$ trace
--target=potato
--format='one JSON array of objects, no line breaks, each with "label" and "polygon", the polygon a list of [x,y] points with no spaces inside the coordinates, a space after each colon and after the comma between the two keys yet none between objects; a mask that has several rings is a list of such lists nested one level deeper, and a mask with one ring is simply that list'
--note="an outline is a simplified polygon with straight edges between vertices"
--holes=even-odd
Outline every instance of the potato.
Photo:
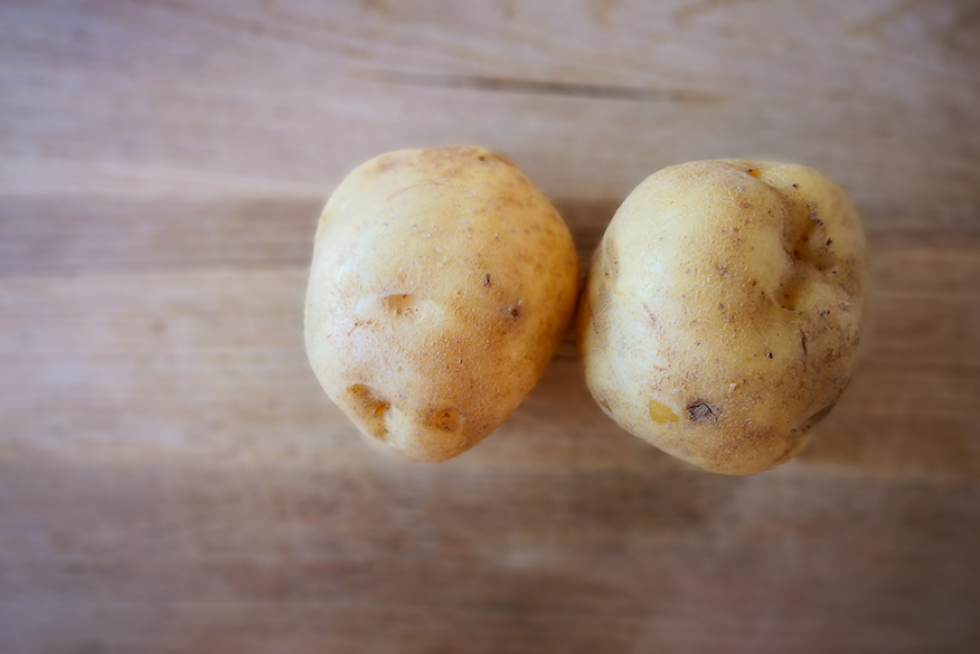
[{"label": "potato", "polygon": [[866,269],[865,240],[857,210],[843,190],[821,173],[804,166],[742,159],[692,162],[663,169],[641,182],[616,212],[593,259],[576,321],[577,341],[591,392],[604,411],[626,430],[675,456],[717,473],[750,474],[773,468],[798,454],[809,439],[811,427],[830,411],[848,384],[862,325]]},{"label": "potato", "polygon": [[510,416],[536,382],[553,355],[573,315],[578,288],[578,263],[573,241],[564,222],[546,198],[518,169],[485,149],[467,146],[386,153],[359,166],[342,182],[327,203],[317,228],[305,310],[305,340],[310,363],[323,389],[365,435],[382,442],[416,461],[439,462],[460,454],[482,440]]}]

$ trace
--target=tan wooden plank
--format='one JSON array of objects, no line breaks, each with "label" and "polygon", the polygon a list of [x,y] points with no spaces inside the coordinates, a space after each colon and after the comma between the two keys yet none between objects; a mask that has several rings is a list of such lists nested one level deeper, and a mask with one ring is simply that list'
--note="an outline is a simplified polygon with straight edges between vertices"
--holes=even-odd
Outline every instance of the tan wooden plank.
[{"label": "tan wooden plank", "polygon": [[[572,652],[974,652],[979,649],[980,409],[980,231],[980,13],[969,0],[805,3],[788,0],[592,0],[559,5],[543,0],[310,2],[39,1],[0,5],[0,652]],[[868,227],[873,295],[865,348],[853,385],[800,458],[766,475],[735,479],[701,473],[617,429],[592,402],[568,342],[513,418],[481,446],[444,466],[410,466],[369,449],[318,388],[302,352],[301,317],[310,232],[323,199],[351,167],[382,150],[476,142],[508,154],[556,201],[586,259],[618,204],[635,184],[661,166],[706,156],[763,155],[809,163],[841,181],[856,198]]]},{"label": "tan wooden plank", "polygon": [[[740,3],[677,21],[676,13],[691,5],[631,4],[618,8],[615,30],[596,22],[584,6],[557,13],[538,3],[520,4],[519,19],[509,19],[497,4],[467,4],[466,11],[439,3],[390,11],[308,3],[260,5],[167,3],[8,7],[0,70],[5,88],[0,109],[17,120],[0,121],[0,142],[4,142],[3,193],[70,190],[219,193],[253,191],[320,194],[356,163],[388,149],[473,141],[507,152],[552,196],[605,200],[622,198],[640,179],[663,165],[698,158],[738,155],[767,155],[809,163],[827,171],[862,198],[978,204],[980,133],[973,129],[980,93],[974,54],[957,21],[969,12],[962,2],[937,15],[921,4],[890,27],[851,29],[876,12],[843,3],[816,10],[785,2]],[[638,90],[636,96],[602,92],[601,84]],[[481,82],[501,78],[541,83]],[[695,102],[675,91],[695,92]]]},{"label": "tan wooden plank", "polygon": [[291,651],[507,652],[544,651],[815,651],[916,652],[935,648],[964,653],[977,641],[978,568],[971,564],[980,541],[977,486],[865,480],[779,473],[745,479],[676,471],[557,468],[549,472],[509,468],[478,475],[468,466],[300,467],[260,462],[249,468],[228,469],[221,462],[89,465],[81,461],[23,463],[2,469],[2,584],[8,595],[0,615],[0,643],[8,651],[64,652],[82,645],[107,651],[273,651],[287,645]]}]

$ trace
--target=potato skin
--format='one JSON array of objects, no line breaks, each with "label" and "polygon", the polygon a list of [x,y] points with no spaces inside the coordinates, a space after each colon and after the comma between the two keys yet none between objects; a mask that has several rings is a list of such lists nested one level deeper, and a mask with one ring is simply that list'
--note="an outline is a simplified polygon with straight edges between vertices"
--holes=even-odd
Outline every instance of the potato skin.
[{"label": "potato skin", "polygon": [[826,176],[805,166],[742,159],[692,162],[663,169],[643,181],[617,210],[594,256],[576,319],[577,344],[585,365],[587,383],[596,401],[621,427],[670,454],[713,472],[748,475],[773,468],[798,454],[809,439],[810,428],[832,408],[848,384],[863,321],[866,267],[864,234],[857,211],[845,192]]},{"label": "potato skin", "polygon": [[310,362],[323,389],[365,435],[382,442],[414,460],[436,462],[456,456],[479,442],[511,415],[536,382],[553,355],[571,319],[578,290],[578,262],[569,230],[550,202],[518,169],[485,149],[469,146],[389,152],[360,165],[342,182],[327,203],[317,229],[305,311],[305,341]]}]

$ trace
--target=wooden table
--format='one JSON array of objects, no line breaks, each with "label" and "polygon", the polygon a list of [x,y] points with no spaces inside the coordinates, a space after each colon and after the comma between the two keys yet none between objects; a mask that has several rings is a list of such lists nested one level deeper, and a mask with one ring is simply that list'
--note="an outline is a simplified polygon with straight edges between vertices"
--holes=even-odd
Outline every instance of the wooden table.
[{"label": "wooden table", "polygon": [[[353,2],[188,0],[58,2],[35,0],[0,5],[0,653],[20,653],[749,652],[978,652],[980,633],[980,11],[973,0],[829,2],[705,0],[556,2],[530,0]],[[306,361],[300,333],[304,288],[318,208],[348,169],[383,150],[464,142],[482,144],[512,158],[560,206],[584,255],[593,248],[617,205],[640,180],[664,165],[700,158],[759,154],[811,164],[850,189],[865,217],[872,257],[873,304],[863,360],[851,389],[801,458],[771,473],[741,478],[710,475],[671,459],[615,427],[590,400],[576,359],[563,350],[522,407],[498,433],[459,459],[437,466],[403,464],[370,450],[320,391]]]}]

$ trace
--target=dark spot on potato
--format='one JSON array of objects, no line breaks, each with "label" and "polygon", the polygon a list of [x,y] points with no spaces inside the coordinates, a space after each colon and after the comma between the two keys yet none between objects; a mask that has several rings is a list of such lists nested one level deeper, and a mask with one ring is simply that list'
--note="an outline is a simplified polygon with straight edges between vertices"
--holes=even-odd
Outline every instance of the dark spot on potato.
[{"label": "dark spot on potato", "polygon": [[807,337],[805,333],[801,328],[800,332],[801,338],[801,342],[802,350],[805,357],[807,353]]},{"label": "dark spot on potato", "polygon": [[792,188],[797,189],[799,189],[799,185],[795,183],[793,183],[792,186]]},{"label": "dark spot on potato", "polygon": [[519,318],[521,313],[520,304],[519,302],[518,304],[512,305],[508,308],[508,312],[511,317],[515,319]]},{"label": "dark spot on potato", "polygon": [[686,408],[686,415],[689,420],[698,424],[713,423],[717,421],[717,410],[701,400],[696,400]]},{"label": "dark spot on potato", "polygon": [[484,278],[484,280],[483,284],[486,288],[491,286],[491,274],[487,273]]},{"label": "dark spot on potato", "polygon": [[770,351],[769,353],[768,351],[767,356],[769,359],[773,359],[773,355]]},{"label": "dark spot on potato", "polygon": [[832,239],[827,239],[826,244],[826,246],[830,246],[833,242]]}]

